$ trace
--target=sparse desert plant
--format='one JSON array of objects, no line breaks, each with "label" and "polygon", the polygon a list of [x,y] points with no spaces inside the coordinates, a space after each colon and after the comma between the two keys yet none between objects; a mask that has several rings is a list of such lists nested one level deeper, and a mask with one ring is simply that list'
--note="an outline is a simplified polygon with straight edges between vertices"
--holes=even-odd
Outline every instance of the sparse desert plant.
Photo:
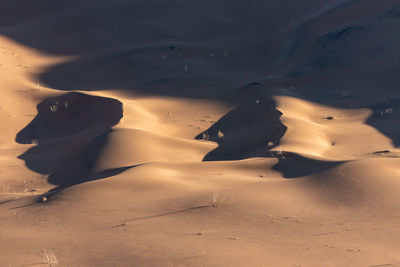
[{"label": "sparse desert plant", "polygon": [[56,266],[59,264],[58,260],[55,254],[54,250],[50,249],[44,249],[43,252],[43,263],[44,263],[51,267]]},{"label": "sparse desert plant", "polygon": [[202,139],[205,140],[209,140],[210,136],[208,133],[209,132],[206,132],[202,133]]},{"label": "sparse desert plant", "polygon": [[58,105],[51,105],[50,107],[50,111],[54,113],[55,112],[56,112],[58,107],[56,106]]},{"label": "sparse desert plant", "polygon": [[267,147],[273,147],[275,145],[274,142],[270,141],[267,143]]},{"label": "sparse desert plant", "polygon": [[218,199],[219,194],[217,193],[215,193],[213,194],[212,205],[210,206],[215,207],[216,207],[221,203],[227,199],[225,198],[221,198],[223,199],[219,200]]},{"label": "sparse desert plant", "polygon": [[10,186],[8,185],[2,185],[2,192],[5,193],[10,193]]},{"label": "sparse desert plant", "polygon": [[28,191],[28,187],[25,179],[23,182],[23,193],[27,193]]},{"label": "sparse desert plant", "polygon": [[[286,154],[281,145],[279,145],[279,146],[275,148],[278,150],[270,151],[270,154],[278,159],[284,159],[286,158]],[[275,142],[269,141],[266,146],[268,150],[277,145],[277,144],[273,143]]]},{"label": "sparse desert plant", "polygon": [[286,158],[285,153],[285,151],[283,150],[281,145],[279,145],[279,149],[280,150],[276,151],[276,157],[279,159],[284,159]]}]

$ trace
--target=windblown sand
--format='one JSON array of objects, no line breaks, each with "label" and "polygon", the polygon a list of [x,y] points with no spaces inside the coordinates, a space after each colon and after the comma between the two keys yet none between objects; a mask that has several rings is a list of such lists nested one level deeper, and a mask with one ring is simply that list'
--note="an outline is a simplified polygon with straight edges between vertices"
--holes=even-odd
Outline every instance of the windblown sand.
[{"label": "windblown sand", "polygon": [[0,221],[0,266],[325,266],[400,266],[400,90],[400,3],[393,0],[314,0],[284,1],[280,0],[128,1],[84,0],[54,1],[2,0],[0,4]]}]

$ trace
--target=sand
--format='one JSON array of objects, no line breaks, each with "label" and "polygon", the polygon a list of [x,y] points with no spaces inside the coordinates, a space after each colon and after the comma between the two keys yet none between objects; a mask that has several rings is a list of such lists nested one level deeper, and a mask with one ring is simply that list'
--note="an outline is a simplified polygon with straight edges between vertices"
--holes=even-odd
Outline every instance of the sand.
[{"label": "sand", "polygon": [[399,48],[400,6],[397,1],[351,0],[253,1],[160,1],[89,0],[49,1],[5,0],[0,2],[0,174],[0,266],[342,266],[400,266],[400,167],[400,137]]}]

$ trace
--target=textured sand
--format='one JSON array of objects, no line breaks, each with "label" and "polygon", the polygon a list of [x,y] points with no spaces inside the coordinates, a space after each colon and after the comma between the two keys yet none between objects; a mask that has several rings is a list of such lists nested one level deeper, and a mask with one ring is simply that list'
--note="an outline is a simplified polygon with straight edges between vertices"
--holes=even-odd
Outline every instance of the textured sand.
[{"label": "textured sand", "polygon": [[342,266],[400,266],[400,149],[400,95],[399,88],[400,6],[397,0],[311,0],[291,1],[273,0],[135,1],[113,0],[49,1],[5,0],[0,2],[0,174],[0,266]]}]

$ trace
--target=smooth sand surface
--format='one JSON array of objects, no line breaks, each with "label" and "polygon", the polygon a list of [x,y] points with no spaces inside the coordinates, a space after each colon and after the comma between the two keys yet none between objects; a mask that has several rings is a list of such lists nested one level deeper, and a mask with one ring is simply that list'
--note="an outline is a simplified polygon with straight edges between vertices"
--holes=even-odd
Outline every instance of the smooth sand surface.
[{"label": "smooth sand surface", "polygon": [[400,74],[400,4],[393,0],[311,0],[291,1],[273,0],[169,1],[83,0],[55,1],[2,0],[0,4],[0,182],[0,266],[336,266],[400,266],[400,124]]}]

